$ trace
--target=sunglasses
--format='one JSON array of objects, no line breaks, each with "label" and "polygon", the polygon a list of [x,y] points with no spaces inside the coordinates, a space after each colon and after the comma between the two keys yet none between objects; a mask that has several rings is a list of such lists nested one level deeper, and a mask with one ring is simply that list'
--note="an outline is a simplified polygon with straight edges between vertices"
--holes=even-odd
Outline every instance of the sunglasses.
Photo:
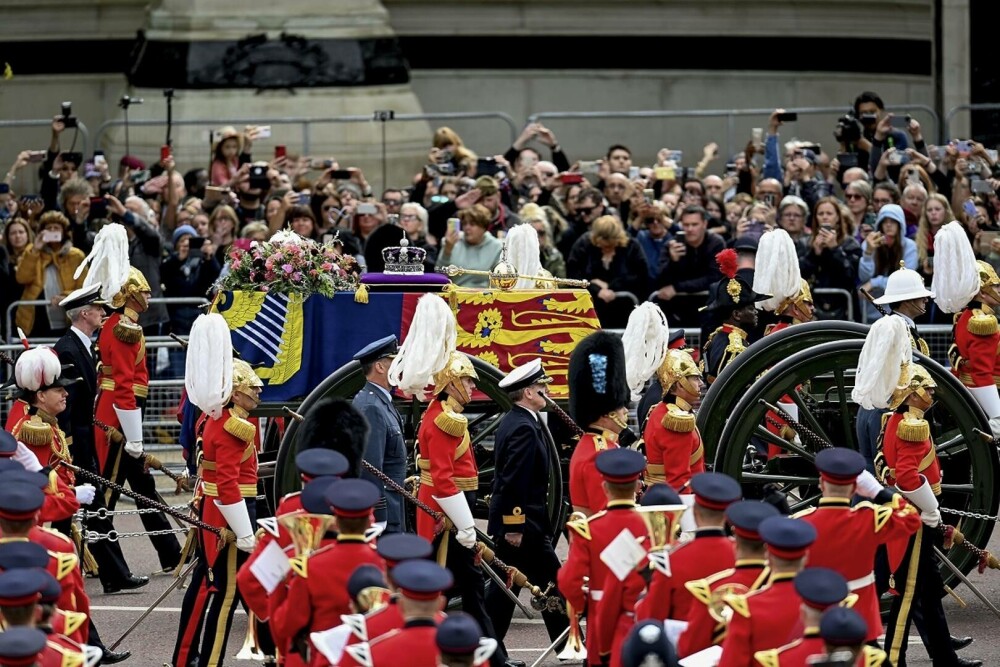
[{"label": "sunglasses", "polygon": [[855,193],[848,193],[844,195],[846,199],[854,200],[856,199],[860,200],[865,198],[863,195]]},{"label": "sunglasses", "polygon": [[576,211],[581,214],[587,215],[593,212],[598,207],[577,207]]}]

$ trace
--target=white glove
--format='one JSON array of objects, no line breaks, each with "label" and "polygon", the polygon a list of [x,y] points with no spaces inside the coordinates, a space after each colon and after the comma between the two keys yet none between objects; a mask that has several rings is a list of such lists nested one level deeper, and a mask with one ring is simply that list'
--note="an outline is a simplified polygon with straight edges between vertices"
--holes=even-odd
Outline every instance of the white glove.
[{"label": "white glove", "polygon": [[90,484],[84,484],[75,487],[75,493],[77,501],[82,505],[89,505],[95,499],[96,490],[94,486]]},{"label": "white glove", "polygon": [[256,544],[256,536],[252,534],[249,536],[238,538],[235,544],[238,550],[248,553],[252,553],[254,551]]},{"label": "white glove", "polygon": [[215,504],[231,529],[237,537],[236,546],[240,551],[252,552],[256,543],[256,539],[245,502],[241,501],[231,504],[223,504],[216,500]]},{"label": "white glove", "polygon": [[132,441],[126,443],[124,447],[125,452],[130,456],[137,459],[143,456],[144,450],[142,441]]},{"label": "white glove", "polygon": [[862,497],[870,499],[875,497],[884,488],[872,474],[868,470],[864,470],[858,476],[856,481],[857,487],[856,492]]},{"label": "white glove", "polygon": [[12,458],[19,463],[27,470],[33,472],[41,471],[43,468],[36,455],[25,445],[18,440],[17,449]]},{"label": "white glove", "polygon": [[1000,417],[990,418],[989,423],[990,429],[994,438],[1000,438]]},{"label": "white glove", "polygon": [[461,491],[455,495],[441,498],[433,496],[435,500],[458,530],[456,538],[461,545],[471,549],[475,546],[477,541],[474,522],[470,508],[464,494]]},{"label": "white glove", "polygon": [[140,408],[130,409],[124,409],[114,406],[115,411],[121,427],[121,431],[125,438],[126,442],[142,442],[143,438],[142,425],[142,412]]},{"label": "white glove", "polygon": [[994,420],[1000,420],[1000,395],[995,384],[982,387],[971,387],[969,390],[981,407],[990,421],[990,425],[994,435],[997,436],[997,431],[994,426]]},{"label": "white glove", "polygon": [[937,528],[942,522],[942,517],[939,509],[936,508],[930,511],[921,511],[920,516],[923,524],[931,528]]}]

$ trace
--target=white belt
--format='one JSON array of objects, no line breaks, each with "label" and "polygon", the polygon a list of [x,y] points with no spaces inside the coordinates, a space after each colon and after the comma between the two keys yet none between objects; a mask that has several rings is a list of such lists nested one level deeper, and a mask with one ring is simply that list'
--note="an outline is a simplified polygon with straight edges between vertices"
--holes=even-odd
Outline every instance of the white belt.
[{"label": "white belt", "polygon": [[870,573],[860,578],[848,582],[848,587],[850,591],[855,591],[871,584],[875,583],[875,577],[873,572]]},{"label": "white belt", "polygon": [[591,590],[589,593],[591,599],[595,601],[600,601],[603,597],[603,590]]}]

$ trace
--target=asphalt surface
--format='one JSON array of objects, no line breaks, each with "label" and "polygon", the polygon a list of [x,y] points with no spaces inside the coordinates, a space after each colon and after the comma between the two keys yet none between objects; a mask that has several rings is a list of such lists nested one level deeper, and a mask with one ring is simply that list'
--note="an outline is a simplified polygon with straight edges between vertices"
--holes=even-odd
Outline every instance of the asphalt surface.
[{"label": "asphalt surface", "polygon": [[[171,592],[168,596],[121,645],[118,650],[130,650],[134,656],[124,664],[134,667],[154,667],[169,664],[180,621],[180,610],[184,591],[178,588]],[[128,627],[174,580],[170,576],[158,575],[152,577],[149,585],[142,589],[105,596],[97,578],[87,579],[87,589],[90,596],[95,622],[106,644],[110,646]],[[968,605],[963,608],[951,597],[944,602],[953,635],[972,635],[976,640],[961,655],[982,659],[986,666],[1000,666],[1000,620],[963,585],[955,589]],[[529,665],[537,659],[549,642],[540,619],[530,620],[515,611],[515,618],[505,642],[511,657],[525,661]],[[155,553],[147,537],[122,539],[123,550],[134,573],[146,575],[158,567]],[[235,618],[226,655],[226,665],[254,665],[255,661],[236,661],[234,657],[243,645],[247,618],[240,609]],[[994,604],[1000,605],[1000,571],[989,571],[981,575],[973,571],[969,578]],[[916,666],[932,665],[915,634],[910,639],[908,664]],[[138,531],[142,528],[136,514],[117,517],[116,524],[120,531]],[[1000,553],[1000,531],[995,531],[990,547],[994,553]],[[542,665],[563,665],[551,655]],[[565,558],[566,543],[561,540],[558,551]],[[166,496],[167,503],[176,504],[180,502],[175,496]],[[127,505],[120,503],[118,509],[128,509]],[[528,597],[522,593],[522,600],[527,603]]]}]

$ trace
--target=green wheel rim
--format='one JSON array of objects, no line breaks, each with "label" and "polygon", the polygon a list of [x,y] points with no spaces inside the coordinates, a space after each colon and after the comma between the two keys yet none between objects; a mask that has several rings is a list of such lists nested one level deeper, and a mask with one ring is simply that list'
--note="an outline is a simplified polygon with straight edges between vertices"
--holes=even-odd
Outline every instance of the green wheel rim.
[{"label": "green wheel rim", "polygon": [[[796,453],[770,460],[762,470],[748,463],[747,450],[753,438],[759,438],[790,451],[795,447],[764,429],[766,408],[759,403],[760,398],[775,404],[782,395],[791,395],[799,407],[799,421],[835,445],[857,449],[854,422],[856,407],[849,399],[862,341],[837,341],[811,347],[778,363],[752,385],[730,414],[739,415],[723,424],[720,444],[715,457],[715,469],[730,475],[740,481],[749,497],[759,497],[760,489],[766,483],[777,483],[794,494],[793,510],[803,509],[818,501],[817,474],[808,455],[815,454],[803,437],[806,456]],[[985,444],[975,429],[990,432],[986,416],[965,387],[946,369],[928,357],[914,352],[915,360],[926,368],[937,383],[936,402],[927,416],[944,474],[940,502],[943,508],[996,515],[1000,500],[994,488],[1000,473],[1000,459],[995,448]],[[958,526],[970,543],[985,549],[993,529],[994,522],[956,516],[945,512],[943,516],[946,523]],[[964,548],[954,545],[947,555],[961,571],[968,573],[977,563],[976,557]],[[941,569],[946,583],[951,585],[956,578],[949,570]]]},{"label": "green wheel rim", "polygon": [[[470,417],[470,433],[479,473],[479,491],[473,513],[476,518],[486,519],[488,514],[488,496],[492,489],[494,473],[493,435],[501,419],[510,409],[512,405],[506,393],[497,386],[504,375],[493,366],[477,358],[469,356],[479,376],[476,387],[489,398],[471,403],[465,411]],[[304,414],[320,399],[330,396],[351,400],[366,382],[359,362],[351,362],[334,372],[312,391],[302,402],[297,412]],[[290,420],[278,450],[273,491],[277,497],[301,489],[301,484],[293,461],[300,445],[296,437],[298,422]],[[546,443],[550,452],[549,487],[547,506],[554,537],[562,528],[562,518],[564,514],[563,491],[563,479],[558,448],[549,436]],[[427,404],[414,400],[395,398],[394,402],[409,432],[415,433]],[[414,441],[409,438],[406,443],[408,454],[408,476],[413,474],[412,456]]]}]

